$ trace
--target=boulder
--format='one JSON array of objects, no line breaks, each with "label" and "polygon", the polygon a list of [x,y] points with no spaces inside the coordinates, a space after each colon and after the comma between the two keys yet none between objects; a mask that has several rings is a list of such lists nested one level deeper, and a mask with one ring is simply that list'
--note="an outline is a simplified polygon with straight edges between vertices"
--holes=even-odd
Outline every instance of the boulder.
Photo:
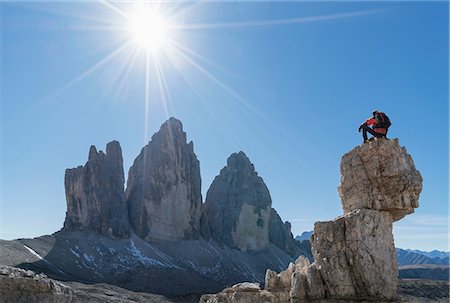
[{"label": "boulder", "polygon": [[91,146],[87,163],[83,166],[72,169],[67,169],[65,173],[65,190],[67,206],[66,216],[64,226],[65,230],[85,230],[94,231],[113,238],[119,238],[128,237],[130,232],[130,228],[124,192],[124,178],[122,154],[120,144],[116,141],[112,141],[106,145],[106,154],[101,151],[97,152],[96,147]]},{"label": "boulder", "polygon": [[215,178],[207,193],[205,205],[205,211],[210,225],[211,235],[215,240],[228,246],[236,248],[242,251],[259,251],[267,248],[269,244],[269,220],[272,201],[268,190],[262,178],[258,176],[253,165],[243,151],[233,154],[227,159],[227,164]]},{"label": "boulder", "polygon": [[257,283],[252,283],[244,282],[225,289],[221,292],[217,294],[209,294],[203,295],[200,299],[199,303],[228,303],[232,302],[239,303],[282,303],[289,302],[289,298],[287,293],[282,292],[276,293],[265,290],[261,290]]},{"label": "boulder", "polygon": [[44,274],[37,274],[33,271],[20,269],[18,268],[0,265],[0,302],[29,303],[35,302],[44,303],[66,303],[74,302],[74,290],[70,287],[60,282],[50,279]]},{"label": "boulder", "polygon": [[193,142],[186,143],[186,134],[183,130],[181,121],[171,118],[163,124],[158,132],[153,135],[151,141],[143,148],[130,169],[127,184],[126,194],[131,224],[138,235],[147,241],[175,241],[187,239],[198,239],[200,232],[201,204],[201,182],[199,162],[194,152]]},{"label": "boulder", "polygon": [[291,288],[291,277],[295,269],[295,265],[291,262],[286,270],[281,272],[277,274],[276,272],[269,269],[266,271],[265,282],[265,290],[273,292],[289,292]]},{"label": "boulder", "polygon": [[312,239],[313,253],[328,295],[333,298],[377,298],[390,299],[394,297],[397,285],[397,269],[396,254],[392,232],[392,217],[389,212],[364,209],[359,209],[328,222],[316,222]]},{"label": "boulder", "polygon": [[389,211],[393,216],[394,222],[413,212],[419,205],[418,203],[419,195],[422,189],[422,178],[419,172],[415,167],[412,158],[407,152],[405,148],[399,145],[398,139],[389,140],[384,138],[380,138],[364,144],[355,148],[351,151],[343,156],[340,167],[341,173],[341,181],[338,189],[342,202],[344,213],[351,212],[352,210],[365,208],[385,211]]}]

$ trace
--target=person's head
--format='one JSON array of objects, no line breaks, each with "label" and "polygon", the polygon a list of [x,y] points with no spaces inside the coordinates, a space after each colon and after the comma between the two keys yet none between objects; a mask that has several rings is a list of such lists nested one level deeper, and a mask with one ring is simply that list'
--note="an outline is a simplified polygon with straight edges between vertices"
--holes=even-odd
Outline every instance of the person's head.
[{"label": "person's head", "polygon": [[374,110],[373,113],[374,118],[379,112],[378,110]]}]

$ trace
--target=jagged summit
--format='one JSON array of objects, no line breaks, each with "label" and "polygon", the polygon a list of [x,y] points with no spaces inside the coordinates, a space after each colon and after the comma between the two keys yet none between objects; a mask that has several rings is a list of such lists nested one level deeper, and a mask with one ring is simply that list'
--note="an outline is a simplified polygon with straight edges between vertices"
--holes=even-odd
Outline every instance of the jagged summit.
[{"label": "jagged summit", "polygon": [[163,123],[160,128],[158,132],[157,132],[152,136],[151,141],[169,140],[174,141],[186,142],[187,139],[186,134],[183,130],[183,126],[181,121],[173,117],[171,117]]},{"label": "jagged summit", "polygon": [[248,250],[259,251],[267,248],[269,241],[269,220],[272,202],[269,192],[263,180],[257,174],[253,165],[243,151],[232,154],[228,159],[226,165],[215,178],[207,193],[205,205],[205,211],[210,225],[212,237],[220,242],[244,251]]},{"label": "jagged summit", "polygon": [[89,159],[84,166],[79,166],[73,169],[67,169],[65,175],[65,184],[67,208],[66,217],[64,224],[64,229],[91,230],[107,236],[120,238],[128,236],[130,231],[128,219],[128,211],[125,203],[124,186],[124,178],[122,154],[120,145],[118,141],[113,141],[107,144],[106,150],[106,154],[101,151],[97,152],[96,146],[91,146],[89,152]]},{"label": "jagged summit", "polygon": [[136,233],[142,238],[148,241],[174,241],[199,237],[201,209],[201,183],[199,162],[194,152],[192,142],[188,144],[180,121],[172,117],[163,124],[158,132],[153,135],[151,140],[141,151],[129,171],[127,184],[126,195],[130,216],[130,221]]},{"label": "jagged summit", "polygon": [[231,154],[227,160],[227,168],[231,169],[244,170],[248,172],[255,173],[257,176],[257,173],[254,166],[250,161],[250,160],[247,156],[243,151],[239,151],[239,152]]}]

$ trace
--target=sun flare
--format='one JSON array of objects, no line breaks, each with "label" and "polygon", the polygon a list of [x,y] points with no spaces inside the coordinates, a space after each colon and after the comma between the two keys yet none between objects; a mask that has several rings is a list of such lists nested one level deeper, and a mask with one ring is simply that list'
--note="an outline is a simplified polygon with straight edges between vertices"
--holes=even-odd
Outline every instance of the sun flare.
[{"label": "sun flare", "polygon": [[157,10],[145,9],[141,9],[130,15],[128,29],[133,39],[138,46],[146,50],[157,51],[166,43],[169,26],[168,22]]}]

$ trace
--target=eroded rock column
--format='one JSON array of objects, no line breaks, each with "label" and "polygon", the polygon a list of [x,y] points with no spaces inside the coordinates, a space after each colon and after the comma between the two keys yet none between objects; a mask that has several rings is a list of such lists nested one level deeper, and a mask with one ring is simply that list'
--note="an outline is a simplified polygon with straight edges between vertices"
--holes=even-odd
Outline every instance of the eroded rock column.
[{"label": "eroded rock column", "polygon": [[194,152],[193,142],[186,143],[186,134],[183,130],[181,121],[171,118],[163,124],[158,132],[153,135],[151,141],[142,150],[130,169],[127,183],[126,196],[130,217],[130,221],[136,234],[147,241],[174,241],[186,239],[195,239],[199,237],[200,233],[201,203],[201,182],[199,162]]},{"label": "eroded rock column", "polygon": [[71,169],[67,169],[65,173],[65,188],[67,207],[64,229],[69,230],[75,230],[92,231],[115,238],[121,238],[129,236],[130,232],[130,228],[124,192],[124,178],[122,154],[121,148],[118,141],[113,141],[107,144],[106,153],[97,150],[95,146],[91,146],[89,153],[89,158],[86,165]]}]

